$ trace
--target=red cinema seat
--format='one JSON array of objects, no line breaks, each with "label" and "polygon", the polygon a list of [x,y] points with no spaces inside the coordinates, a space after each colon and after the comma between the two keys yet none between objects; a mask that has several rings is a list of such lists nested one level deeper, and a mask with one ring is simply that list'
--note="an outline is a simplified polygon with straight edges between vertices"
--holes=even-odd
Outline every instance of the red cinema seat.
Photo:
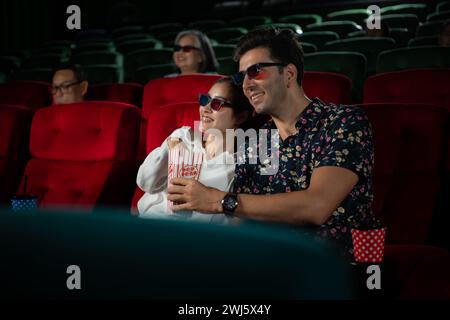
[{"label": "red cinema seat", "polygon": [[375,156],[374,179],[374,210],[376,214],[388,227],[387,242],[394,244],[424,244],[430,231],[433,211],[437,203],[438,191],[440,187],[443,168],[442,158],[445,144],[445,120],[446,112],[445,108],[435,105],[415,104],[366,104],[360,105],[367,113],[373,129]]},{"label": "red cinema seat", "polygon": [[4,204],[8,203],[10,198],[14,195],[18,188],[23,171],[29,158],[29,138],[31,123],[33,112],[31,109],[22,106],[4,105],[0,105],[0,195],[0,204]]},{"label": "red cinema seat", "polygon": [[[440,212],[439,217],[436,217],[435,222],[437,229],[441,229],[446,224],[450,221],[448,214],[450,206],[448,195],[450,191],[450,88],[450,69],[418,69],[384,73],[372,76],[368,78],[365,85],[364,98],[364,103],[386,102],[399,103],[419,103],[434,104],[446,107],[448,111],[447,118],[447,130],[446,128],[447,150],[442,157],[446,164],[446,180],[441,190],[441,198],[438,211]],[[450,249],[450,237],[447,236],[445,241]],[[442,243],[442,239],[437,241]],[[440,234],[439,238],[443,237]]]},{"label": "red cinema seat", "polygon": [[135,83],[115,83],[113,84],[106,84],[94,85],[90,86],[86,95],[86,100],[95,101],[110,101],[121,102],[131,104],[136,106],[141,107],[142,103],[143,90],[143,86],[139,84]]},{"label": "red cinema seat", "polygon": [[432,300],[446,300],[450,299],[450,257],[448,251],[442,248],[429,246],[413,245],[387,245],[385,251],[385,258],[384,267],[386,271],[384,279],[384,283],[388,282],[389,287],[395,293],[395,298],[405,300],[414,300],[421,299]]},{"label": "red cinema seat", "polygon": [[352,84],[350,78],[341,74],[325,72],[305,71],[302,85],[306,95],[310,98],[313,97],[317,97],[325,102],[330,102],[338,104],[349,104],[351,99],[351,92]]},{"label": "red cinema seat", "polygon": [[30,81],[17,81],[1,84],[0,85],[0,103],[3,104],[20,105],[28,107],[32,109],[36,109],[42,107],[49,106],[51,103],[50,84],[44,82]]},{"label": "red cinema seat", "polygon": [[200,93],[208,92],[213,83],[218,79],[222,77],[221,75],[197,74],[192,75],[185,75],[174,77],[156,79],[147,83],[144,89],[144,92],[142,108],[142,120],[138,153],[138,159],[143,160],[146,155],[146,150],[149,150],[146,146],[147,126],[149,115],[158,107],[169,104],[183,102],[192,102],[197,101],[199,92]]},{"label": "red cinema seat", "polygon": [[106,206],[121,205],[129,207],[135,186],[136,168],[135,156],[137,145],[140,120],[140,113],[137,107],[126,104],[114,102],[83,102],[38,109],[33,119],[30,138],[30,149],[32,158],[28,163],[24,173],[28,178],[29,191],[38,196],[40,207],[61,206],[86,210],[91,210],[100,205]]},{"label": "red cinema seat", "polygon": [[417,69],[384,73],[371,76],[366,80],[364,92],[364,103],[419,103],[434,104],[444,106],[450,110],[450,69]]},{"label": "red cinema seat", "polygon": [[200,117],[199,112],[199,106],[198,102],[186,102],[182,103],[176,103],[163,106],[157,109],[149,116],[148,121],[149,124],[147,132],[147,155],[153,150],[161,145],[161,144],[174,130],[183,126],[188,126],[193,127],[195,121],[199,121]]},{"label": "red cinema seat", "polygon": [[[189,126],[193,127],[195,121],[199,121],[200,118],[199,113],[199,106],[197,102],[186,102],[182,103],[178,103],[166,105],[156,109],[149,116],[148,121],[149,125],[147,131],[147,151],[146,155],[162,144],[162,143],[174,130],[183,126]],[[136,209],[138,200],[142,197],[143,191],[139,188],[137,188],[132,202],[132,210]]]}]

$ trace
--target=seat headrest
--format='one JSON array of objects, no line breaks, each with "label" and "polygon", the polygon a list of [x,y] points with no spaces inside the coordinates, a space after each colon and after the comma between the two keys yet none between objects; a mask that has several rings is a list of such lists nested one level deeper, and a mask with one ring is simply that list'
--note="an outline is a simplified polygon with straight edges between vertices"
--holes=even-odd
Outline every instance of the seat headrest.
[{"label": "seat headrest", "polygon": [[64,105],[57,105],[41,109],[36,112],[31,128],[30,149],[33,157],[44,159],[64,161],[117,161],[134,159],[137,145],[140,120],[140,112],[138,108],[127,104],[114,102],[83,102]]}]

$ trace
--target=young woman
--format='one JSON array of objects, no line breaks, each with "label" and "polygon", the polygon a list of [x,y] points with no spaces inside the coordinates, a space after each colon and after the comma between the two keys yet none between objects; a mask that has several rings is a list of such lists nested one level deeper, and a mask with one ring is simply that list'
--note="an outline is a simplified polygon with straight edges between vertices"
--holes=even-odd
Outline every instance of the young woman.
[{"label": "young woman", "polygon": [[187,30],[181,32],[176,36],[175,41],[173,57],[174,62],[178,69],[181,75],[197,73],[217,73],[218,63],[208,37],[200,31],[194,30]]},{"label": "young woman", "polygon": [[137,177],[137,184],[145,193],[138,203],[139,217],[162,217],[179,216],[198,221],[224,223],[228,222],[224,214],[210,214],[195,212],[185,212],[173,214],[170,209],[170,204],[167,199],[167,192],[169,168],[176,170],[180,168],[170,166],[169,162],[174,163],[174,155],[186,154],[195,155],[195,161],[197,165],[193,167],[194,175],[196,179],[205,185],[225,191],[229,190],[232,184],[235,166],[234,161],[235,146],[226,144],[226,129],[247,128],[253,109],[248,100],[243,93],[242,88],[234,85],[231,77],[224,77],[215,82],[207,94],[199,94],[200,134],[194,134],[194,130],[189,127],[183,127],[176,130],[157,148],[149,154],[139,169]]}]

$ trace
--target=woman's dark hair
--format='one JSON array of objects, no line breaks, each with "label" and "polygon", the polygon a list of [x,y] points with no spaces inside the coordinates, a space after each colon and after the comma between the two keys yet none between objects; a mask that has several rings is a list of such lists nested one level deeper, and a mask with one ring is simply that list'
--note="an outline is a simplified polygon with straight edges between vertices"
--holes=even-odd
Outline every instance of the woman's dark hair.
[{"label": "woman's dark hair", "polygon": [[253,106],[250,103],[248,99],[245,95],[243,91],[242,86],[236,86],[233,81],[231,77],[227,76],[218,79],[214,84],[227,84],[229,88],[230,96],[230,100],[233,109],[236,115],[240,115],[248,111],[248,118],[238,127],[245,130],[252,127],[252,121],[254,110]]},{"label": "woman's dark hair", "polygon": [[198,43],[198,45],[201,50],[202,58],[203,56],[202,62],[198,71],[200,73],[217,72],[219,65],[210,41],[208,37],[203,33],[197,30],[186,30],[181,32],[177,35],[173,44],[177,45],[180,39],[185,36],[191,36],[195,38]]},{"label": "woman's dark hair", "polygon": [[[300,86],[303,78],[304,62],[304,57],[303,50],[300,43],[292,30],[288,29],[282,29],[270,27],[256,29],[243,36],[238,44],[234,54],[234,60],[238,62],[245,53],[256,48],[266,48],[269,50],[271,59],[277,62],[295,65],[298,71],[297,82]],[[268,61],[259,61],[263,63]],[[280,66],[280,73],[282,69]]]}]

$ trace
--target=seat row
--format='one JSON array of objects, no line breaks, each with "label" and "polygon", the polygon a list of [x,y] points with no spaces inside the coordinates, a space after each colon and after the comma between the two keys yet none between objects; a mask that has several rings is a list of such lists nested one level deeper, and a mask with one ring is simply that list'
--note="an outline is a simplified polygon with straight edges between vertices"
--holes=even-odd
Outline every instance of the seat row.
[{"label": "seat row", "polygon": [[[27,191],[37,195],[42,207],[65,205],[91,210],[100,206],[116,206],[129,207],[134,193],[134,202],[139,198],[135,183],[137,169],[142,160],[135,158],[143,115],[137,107],[117,102],[85,102],[69,105],[53,106],[33,111],[27,108],[1,105],[2,136],[0,176],[3,203],[7,203],[10,196],[24,189],[24,176],[28,177]],[[449,114],[446,108],[429,103],[367,103],[359,106],[366,110],[373,127],[375,150],[375,171],[374,175],[375,197],[374,210],[390,229],[388,237],[390,243],[425,243],[430,235],[433,219],[443,218],[434,211],[439,203],[438,195],[444,182],[444,160],[448,161],[445,149],[449,140],[446,126]],[[158,107],[149,115],[146,136],[146,153],[152,152],[175,128],[185,125],[192,126],[194,121],[199,119],[198,106],[196,102],[177,102]]]}]

